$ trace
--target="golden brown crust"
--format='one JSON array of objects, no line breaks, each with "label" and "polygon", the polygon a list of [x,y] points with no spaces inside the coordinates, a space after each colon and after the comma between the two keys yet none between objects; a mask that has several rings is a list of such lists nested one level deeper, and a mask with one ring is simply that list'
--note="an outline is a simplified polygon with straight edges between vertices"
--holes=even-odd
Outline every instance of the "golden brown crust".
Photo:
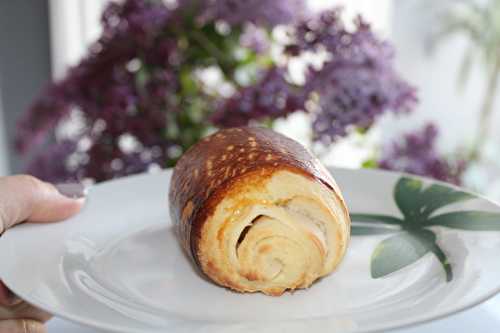
[{"label": "golden brown crust", "polygon": [[[184,154],[178,162],[174,170],[171,182],[169,196],[170,213],[182,244],[185,249],[200,267],[198,249],[203,225],[213,213],[218,204],[228,193],[238,188],[237,184],[243,177],[248,181],[265,181],[274,173],[279,170],[288,170],[320,182],[326,186],[343,206],[345,216],[348,221],[348,212],[335,182],[323,166],[300,144],[271,130],[257,127],[243,127],[223,130],[205,138],[195,145]],[[234,289],[241,290],[242,286],[234,285],[234,281],[219,282]],[[284,291],[278,288],[274,291],[269,289],[267,294],[280,294]],[[217,272],[204,272],[211,276],[217,275]],[[258,177],[246,177],[250,174],[258,173]],[[210,271],[211,263],[204,266]],[[249,276],[248,280],[252,280],[256,276]]]},{"label": "golden brown crust", "polygon": [[[203,139],[187,151],[176,164],[172,177],[169,195],[170,212],[185,248],[190,252],[196,244],[191,244],[192,233],[197,234],[210,211],[224,195],[224,191],[229,186],[222,186],[229,180],[234,181],[241,176],[258,168],[266,168],[271,174],[274,170],[287,168],[292,169],[319,180],[337,193],[338,186],[318,160],[314,157],[299,143],[269,129],[258,127],[240,127],[222,130]],[[214,192],[218,192],[214,198],[209,198]],[[189,210],[185,209],[186,205],[191,206]]]}]

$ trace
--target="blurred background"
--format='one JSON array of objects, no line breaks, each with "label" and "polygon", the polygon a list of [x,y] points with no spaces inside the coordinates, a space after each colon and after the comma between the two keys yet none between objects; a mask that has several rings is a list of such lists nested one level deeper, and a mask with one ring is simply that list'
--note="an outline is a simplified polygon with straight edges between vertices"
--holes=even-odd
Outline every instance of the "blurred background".
[{"label": "blurred background", "polygon": [[362,0],[247,1],[221,0],[141,0],[112,1],[98,0],[20,0],[0,2],[0,175],[28,172],[50,181],[79,180],[97,182],[130,174],[173,166],[180,155],[200,138],[222,127],[257,124],[271,127],[298,140],[318,155],[326,164],[352,168],[373,167],[406,171],[458,184],[500,200],[500,146],[497,78],[500,72],[500,1]]}]

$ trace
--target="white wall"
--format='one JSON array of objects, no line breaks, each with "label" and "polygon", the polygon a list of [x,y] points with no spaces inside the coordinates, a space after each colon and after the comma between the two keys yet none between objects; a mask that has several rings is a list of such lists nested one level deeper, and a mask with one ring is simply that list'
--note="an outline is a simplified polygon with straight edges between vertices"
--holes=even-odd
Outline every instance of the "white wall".
[{"label": "white wall", "polygon": [[101,14],[107,0],[49,0],[50,22],[52,77],[56,79],[62,78],[68,66],[76,65],[79,61],[86,53],[87,48],[97,39],[101,31],[100,22]]},{"label": "white wall", "polygon": [[[12,145],[19,120],[50,78],[50,58],[48,26],[48,6],[47,1],[0,1],[0,64],[0,87],[2,115],[0,121],[1,132],[6,135],[0,137],[2,158],[4,163],[7,154],[9,159],[9,172],[15,173],[24,172],[27,156],[20,156]],[[8,154],[4,152],[7,147]]]},{"label": "white wall", "polygon": [[[314,8],[324,8],[333,4],[342,4],[350,15],[360,13],[371,22],[376,32],[389,39],[396,49],[396,66],[401,75],[418,88],[419,104],[412,115],[397,118],[389,116],[381,122],[379,127],[383,140],[389,140],[404,132],[412,130],[419,125],[431,120],[441,128],[441,136],[439,140],[439,148],[444,152],[451,152],[469,144],[475,134],[479,110],[485,89],[486,79],[484,72],[480,66],[473,67],[470,77],[463,90],[459,90],[457,84],[458,72],[467,43],[464,37],[453,37],[442,42],[434,52],[430,52],[430,38],[438,25],[440,16],[436,14],[438,9],[446,5],[450,1],[418,0],[392,1],[344,0],[328,1],[324,0],[309,0]],[[500,98],[497,98],[496,105],[499,110],[493,120],[494,124],[500,124]],[[500,134],[493,129],[492,143],[500,143]]]},{"label": "white wall", "polygon": [[344,13],[347,18],[352,18],[359,14],[360,14],[369,22],[370,22],[377,32],[385,35],[389,33],[391,29],[392,4],[392,0],[315,0],[307,0],[308,4],[314,12],[316,11],[330,8],[336,6],[342,6],[344,9]]},{"label": "white wall", "polygon": [[[466,152],[478,130],[478,117],[486,89],[487,77],[481,63],[476,63],[472,70],[466,85],[462,89],[458,88],[458,75],[462,59],[466,50],[470,45],[464,36],[455,36],[442,41],[431,55],[429,51],[430,38],[441,17],[437,14],[439,6],[443,6],[450,1],[439,2],[431,0],[393,1],[392,39],[397,51],[397,65],[402,75],[417,87],[420,100],[418,107],[411,116],[398,119],[390,118],[380,124],[385,141],[401,132],[413,129],[418,125],[430,120],[438,125],[440,129],[439,148],[443,153]],[[500,123],[500,91],[498,91],[494,107],[490,137],[484,147],[484,158],[482,162],[471,167],[466,174],[466,185],[495,199],[500,199],[500,134],[498,130]]]},{"label": "white wall", "polygon": [[466,86],[460,91],[457,85],[458,72],[464,51],[467,45],[466,40],[460,37],[454,37],[443,41],[431,54],[429,48],[430,37],[433,33],[432,29],[438,25],[439,17],[435,15],[435,8],[431,1],[411,0],[395,1],[394,7],[391,38],[397,50],[397,66],[403,76],[418,88],[419,104],[413,115],[394,121],[387,122],[388,127],[403,130],[414,128],[416,124],[430,120],[438,124],[441,129],[441,148],[445,151],[453,151],[459,146],[471,141],[476,129],[478,113],[486,82],[485,77],[479,67],[475,67]]}]

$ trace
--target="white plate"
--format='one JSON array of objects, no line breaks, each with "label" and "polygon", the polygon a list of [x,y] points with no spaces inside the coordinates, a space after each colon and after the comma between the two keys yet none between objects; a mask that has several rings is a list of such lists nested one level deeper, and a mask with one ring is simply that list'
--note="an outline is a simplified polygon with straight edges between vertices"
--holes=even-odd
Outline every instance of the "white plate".
[{"label": "white plate", "polygon": [[[467,332],[498,333],[498,327],[500,327],[500,296],[498,295],[493,298],[474,308],[440,320],[436,320],[428,323],[395,330],[391,330],[391,333],[446,333]],[[77,324],[57,318],[55,318],[46,325],[49,333],[104,333],[104,331]]]},{"label": "white plate", "polygon": [[[62,317],[98,328],[120,332],[266,332],[286,331],[290,332],[319,331],[365,332],[399,327],[439,318],[478,304],[497,293],[500,288],[500,214],[500,209],[491,202],[436,184],[426,180],[401,178],[402,174],[365,170],[357,171],[334,169],[333,173],[343,191],[351,213],[382,214],[402,218],[393,196],[395,191],[399,205],[411,215],[417,205],[442,206],[425,219],[417,219],[411,226],[413,234],[423,236],[410,238],[407,231],[398,231],[374,220],[362,226],[355,224],[355,233],[371,233],[364,236],[353,236],[348,253],[337,272],[323,279],[308,289],[278,297],[271,297],[260,294],[238,294],[216,286],[205,279],[196,271],[180,249],[168,219],[167,200],[170,171],[152,175],[141,175],[105,183],[92,188],[85,208],[79,215],[64,223],[41,225],[25,224],[7,231],[0,240],[0,277],[13,291],[32,303]],[[444,267],[428,249],[447,257]],[[431,220],[448,226],[434,226],[422,227]],[[475,214],[455,213],[475,209]],[[366,215],[362,220],[369,221],[374,218]],[[423,214],[427,211],[423,208],[418,211]]]}]

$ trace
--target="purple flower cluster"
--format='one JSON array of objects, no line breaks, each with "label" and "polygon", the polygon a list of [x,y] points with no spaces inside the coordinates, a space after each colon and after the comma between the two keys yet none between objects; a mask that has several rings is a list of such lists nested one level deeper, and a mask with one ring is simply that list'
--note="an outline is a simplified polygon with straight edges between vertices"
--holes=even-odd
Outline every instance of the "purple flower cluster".
[{"label": "purple flower cluster", "polygon": [[339,9],[321,14],[317,19],[304,22],[297,27],[295,34],[296,42],[288,47],[289,51],[294,52],[307,50],[314,51],[322,49],[327,51],[329,58],[319,70],[310,69],[307,82],[305,88],[308,93],[316,92],[319,96],[318,110],[314,114],[313,130],[315,139],[327,144],[333,142],[336,138],[344,136],[351,127],[368,128],[375,120],[377,116],[388,110],[399,112],[408,111],[416,100],[414,89],[401,79],[394,70],[393,66],[394,50],[389,44],[376,38],[369,25],[359,17],[355,21],[355,28],[351,31],[346,28],[342,22]]},{"label": "purple flower cluster", "polygon": [[282,24],[288,24],[306,16],[308,13],[304,0],[213,0],[209,0],[204,2],[205,8],[201,15],[204,19],[215,20],[221,20],[226,22],[231,25],[239,24],[242,22],[250,22],[260,26],[271,27]]},{"label": "purple flower cluster", "polygon": [[[175,53],[174,46],[164,42],[157,44],[163,26],[170,16],[165,7],[149,1],[127,1],[122,4],[112,2],[103,14],[103,35],[91,49],[89,55],[75,67],[70,69],[68,75],[60,82],[50,85],[37,101],[31,107],[20,123],[16,143],[17,148],[23,153],[49,139],[52,129],[76,109],[83,113],[86,130],[73,138],[75,147],[83,137],[87,137],[91,143],[81,165],[73,168],[62,168],[67,164],[60,161],[61,166],[53,171],[53,178],[48,174],[43,175],[47,179],[58,178],[62,179],[90,177],[98,181],[126,174],[112,169],[112,164],[124,164],[132,157],[119,148],[118,139],[122,134],[129,133],[139,141],[145,149],[158,149],[165,155],[166,150],[175,143],[165,140],[163,136],[166,119],[164,110],[174,110],[168,102],[168,97],[175,93],[176,81],[172,79],[175,75],[167,66],[169,57]],[[61,157],[70,145],[67,141],[57,143],[61,149],[55,148],[41,151],[27,168],[42,177],[42,166]],[[132,60],[146,62],[151,68],[144,82],[137,82],[137,74],[130,70],[128,65]],[[94,131],[95,123],[105,124],[105,130]],[[139,171],[145,170],[148,164],[137,160]]]},{"label": "purple flower cluster", "polygon": [[246,25],[242,34],[240,37],[240,45],[254,51],[256,54],[264,53],[269,50],[270,46],[270,41],[267,34],[267,30],[261,27],[256,26],[253,24]]},{"label": "purple flower cluster", "polygon": [[381,157],[377,164],[380,168],[390,170],[402,171],[418,175],[425,176],[459,185],[461,184],[462,176],[467,166],[466,161],[460,158],[446,159],[437,152],[435,146],[438,135],[438,130],[433,124],[427,124],[425,127],[412,133],[407,134],[403,137],[389,144],[383,149]]},{"label": "purple flower cluster", "polygon": [[[88,177],[98,181],[146,170],[153,163],[163,167],[179,156],[169,154],[183,145],[182,138],[167,135],[168,128],[180,128],[179,122],[186,122],[182,111],[190,101],[179,102],[181,72],[189,61],[186,49],[179,47],[179,39],[185,37],[179,30],[185,23],[185,18],[193,8],[198,8],[196,21],[214,15],[212,19],[222,20],[232,25],[244,26],[252,22],[272,26],[293,20],[302,1],[293,1],[294,6],[287,6],[285,1],[264,0],[245,2],[223,0],[219,1],[181,1],[173,6],[167,6],[163,1],[128,0],[121,2],[110,2],[102,16],[103,33],[97,42],[90,48],[87,56],[76,66],[70,69],[65,78],[59,82],[49,85],[33,104],[20,122],[15,144],[20,152],[38,151],[28,168],[31,173],[50,180]],[[53,130],[75,110],[82,112],[85,129],[72,138],[49,144],[47,148],[35,151],[34,147],[47,147],[46,142],[53,140]],[[124,133],[133,136],[140,144],[141,153],[126,151],[120,148],[119,139]],[[91,142],[84,151],[76,151],[79,142],[84,139]],[[68,160],[75,154],[79,156],[76,165],[69,167]],[[203,24],[209,25],[214,23],[209,21]],[[247,40],[252,37],[247,34]]]},{"label": "purple flower cluster", "polygon": [[43,149],[44,153],[37,156],[36,162],[29,165],[26,170],[26,173],[34,175],[46,181],[53,182],[57,182],[62,180],[67,181],[78,180],[76,173],[68,170],[71,169],[68,164],[68,157],[76,151],[77,147],[77,142],[70,140],[64,140],[54,145],[51,145]]},{"label": "purple flower cluster", "polygon": [[[157,0],[126,0],[119,2],[110,2],[102,16],[102,35],[79,64],[69,70],[65,78],[48,86],[20,121],[15,146],[23,153],[35,155],[27,170],[42,178],[55,181],[89,178],[99,181],[143,171],[154,165],[161,167],[172,166],[183,151],[202,137],[212,124],[219,126],[245,125],[252,121],[272,120],[299,110],[309,110],[314,118],[315,139],[328,143],[346,134],[350,127],[369,127],[379,114],[389,109],[399,112],[409,107],[415,100],[413,89],[401,80],[392,68],[393,51],[387,44],[376,39],[368,25],[358,20],[353,31],[346,30],[337,11],[329,11],[317,18],[303,19],[307,13],[303,0],[181,0],[168,2]],[[267,56],[270,29],[281,24],[290,24],[292,42],[284,49],[288,58],[311,52],[327,51],[329,56],[321,69],[309,69],[304,86],[291,84],[287,78],[287,65],[278,66]],[[196,72],[210,66],[218,66],[227,82],[238,88],[232,97],[224,98],[216,94],[209,95],[197,79]],[[249,63],[260,71],[260,79],[253,85],[240,87],[235,76],[236,71]],[[56,128],[73,114],[80,115],[82,128],[70,137],[54,136]],[[242,46],[248,48],[250,57],[240,58],[236,52]],[[128,148],[121,144],[125,135],[135,142]]]},{"label": "purple flower cluster", "polygon": [[[288,84],[284,76],[286,71],[273,69],[254,86],[244,88],[231,100],[223,105],[216,115],[214,122],[222,126],[244,125],[250,119],[257,119],[265,117],[279,117],[298,110],[307,110],[312,112],[314,140],[329,144],[339,137],[345,136],[350,128],[368,128],[381,113],[390,110],[397,113],[410,110],[416,100],[414,89],[401,79],[394,70],[393,65],[394,51],[388,43],[378,40],[366,23],[359,18],[355,22],[355,27],[352,31],[347,29],[340,18],[340,9],[325,12],[317,18],[304,20],[296,24],[293,34],[293,42],[286,46],[286,52],[290,57],[298,56],[307,51],[317,52],[326,51],[329,56],[320,69],[310,68],[304,85],[299,87]],[[307,108],[306,103],[315,97],[319,97],[313,108]],[[271,103],[262,103],[263,96],[268,96]]]},{"label": "purple flower cluster", "polygon": [[254,120],[276,119],[303,108],[304,102],[298,93],[294,92],[289,83],[285,80],[284,69],[273,67],[265,73],[259,81],[259,84],[243,88],[237,92],[230,98],[222,102],[220,108],[215,112],[211,118],[212,122],[220,126],[227,127],[233,127],[245,125]]}]

